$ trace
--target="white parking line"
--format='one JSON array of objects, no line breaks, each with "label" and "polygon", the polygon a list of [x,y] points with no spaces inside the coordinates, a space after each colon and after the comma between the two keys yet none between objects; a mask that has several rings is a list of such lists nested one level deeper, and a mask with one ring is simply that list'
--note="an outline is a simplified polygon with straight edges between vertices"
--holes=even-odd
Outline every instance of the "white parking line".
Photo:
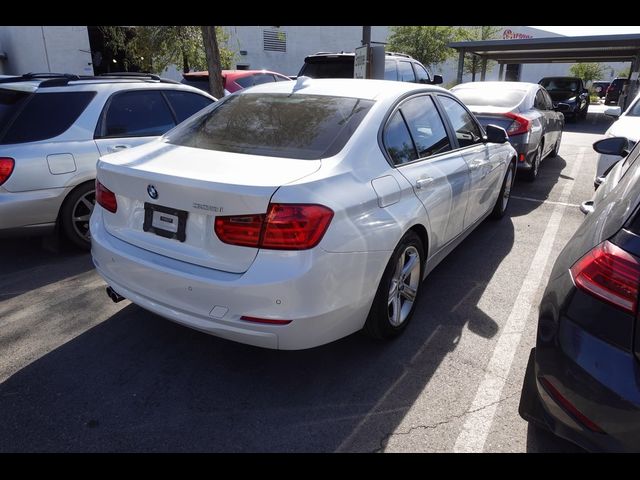
[{"label": "white parking line", "polygon": [[[532,307],[532,301],[543,279],[543,273],[551,252],[570,194],[576,182],[572,180],[565,183],[560,196],[560,201],[555,205],[539,245],[506,323],[502,328],[491,358],[486,368],[486,373],[468,410],[468,415],[461,432],[456,440],[454,447],[454,452],[482,452],[493,422],[503,388],[507,379]],[[580,170],[586,148],[582,146],[571,169],[569,176],[575,179]]]},{"label": "white parking line", "polygon": [[548,200],[544,200],[528,197],[523,197],[519,196],[511,195],[511,199],[521,200],[539,203],[554,205],[560,205],[579,208],[580,205],[569,203],[557,201]]}]

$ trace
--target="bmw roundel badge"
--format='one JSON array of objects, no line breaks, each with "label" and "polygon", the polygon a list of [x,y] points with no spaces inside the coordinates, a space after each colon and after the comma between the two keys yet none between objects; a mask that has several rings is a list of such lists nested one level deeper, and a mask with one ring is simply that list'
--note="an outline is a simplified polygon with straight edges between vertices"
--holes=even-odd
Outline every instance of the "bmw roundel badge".
[{"label": "bmw roundel badge", "polygon": [[148,195],[154,200],[158,198],[158,192],[154,185],[148,185],[147,190]]}]

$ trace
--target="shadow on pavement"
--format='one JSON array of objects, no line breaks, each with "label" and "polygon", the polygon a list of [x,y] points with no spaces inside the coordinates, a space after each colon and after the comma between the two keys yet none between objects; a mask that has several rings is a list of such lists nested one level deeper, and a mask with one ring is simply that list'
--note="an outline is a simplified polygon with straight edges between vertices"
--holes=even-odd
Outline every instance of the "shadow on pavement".
[{"label": "shadow on pavement", "polygon": [[183,327],[131,305],[13,374],[0,387],[0,451],[71,451],[282,452],[376,451],[384,448],[388,437],[398,426],[448,354],[455,349],[465,327],[480,337],[491,338],[498,332],[498,324],[477,306],[488,282],[514,243],[514,227],[508,215],[501,222],[485,221],[426,279],[413,321],[403,336],[391,342],[376,342],[358,334],[315,349],[289,352],[265,350],[226,341]]},{"label": "shadow on pavement", "polygon": [[0,272],[0,302],[41,287],[88,271],[94,268],[88,253],[64,244],[56,245],[49,243],[50,239],[35,237],[23,238],[0,239],[0,249],[2,253],[2,258]]}]

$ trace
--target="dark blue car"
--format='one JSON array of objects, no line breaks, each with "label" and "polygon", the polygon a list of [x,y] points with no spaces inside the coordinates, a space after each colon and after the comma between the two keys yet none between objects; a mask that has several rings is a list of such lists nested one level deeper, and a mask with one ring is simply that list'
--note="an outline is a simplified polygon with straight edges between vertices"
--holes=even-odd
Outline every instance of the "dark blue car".
[{"label": "dark blue car", "polygon": [[525,377],[519,410],[522,417],[590,451],[640,452],[640,325],[638,305],[640,288],[640,142],[629,154],[626,139],[614,137],[595,142],[594,149],[600,153],[625,155],[623,159],[613,168],[591,202],[584,202],[582,210],[588,213],[585,220],[557,258],[540,306],[536,346],[531,353]]}]

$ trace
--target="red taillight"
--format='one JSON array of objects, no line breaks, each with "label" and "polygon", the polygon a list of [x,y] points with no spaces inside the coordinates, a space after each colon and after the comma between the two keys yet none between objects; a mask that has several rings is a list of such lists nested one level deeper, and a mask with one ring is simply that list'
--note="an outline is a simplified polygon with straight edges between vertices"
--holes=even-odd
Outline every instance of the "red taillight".
[{"label": "red taillight", "polygon": [[243,316],[242,315],[241,320],[249,321],[249,322],[266,324],[275,325],[285,325],[291,323],[291,320],[264,319],[263,318],[251,317],[247,316]]},{"label": "red taillight", "polygon": [[333,216],[333,210],[320,205],[306,204],[270,204],[266,214],[227,216],[218,216],[215,220],[215,231],[220,240],[229,244],[259,248],[286,250],[300,250],[312,248],[318,244],[326,231]]},{"label": "red taillight", "polygon": [[637,300],[640,289],[640,260],[608,241],[604,241],[585,255],[572,266],[570,270],[575,284],[578,288],[629,313],[635,314],[637,310]]},{"label": "red taillight", "polygon": [[117,212],[117,203],[115,194],[108,189],[97,180],[96,181],[96,202],[101,206],[107,210],[113,213]]},{"label": "red taillight", "polygon": [[9,178],[13,171],[15,164],[14,159],[9,157],[0,157],[0,186]]},{"label": "red taillight", "polygon": [[598,425],[581,412],[565,397],[557,389],[549,380],[541,376],[539,379],[545,389],[559,405],[573,417],[590,430],[597,433],[605,433]]},{"label": "red taillight", "polygon": [[504,114],[504,116],[514,121],[507,130],[508,135],[512,136],[528,132],[531,128],[531,121],[523,116],[509,112]]}]

